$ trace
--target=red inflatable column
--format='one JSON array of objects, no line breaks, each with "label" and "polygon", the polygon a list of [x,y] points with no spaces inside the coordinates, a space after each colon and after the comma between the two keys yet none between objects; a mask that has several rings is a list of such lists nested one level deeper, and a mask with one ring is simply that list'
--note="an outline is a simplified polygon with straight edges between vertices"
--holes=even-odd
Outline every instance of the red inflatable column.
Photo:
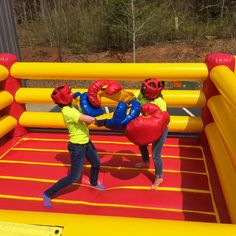
[{"label": "red inflatable column", "polygon": [[[214,67],[222,65],[227,66],[230,70],[234,71],[235,65],[235,58],[233,55],[222,53],[213,53],[215,54],[210,54],[206,56],[205,61],[209,71],[209,76],[211,71]],[[204,81],[203,87],[203,91],[205,95],[207,101],[213,96],[220,94],[214,84],[209,77]],[[201,115],[203,122],[205,128],[206,126],[206,125],[214,121],[213,120],[213,119],[209,110],[209,109],[206,104],[204,108],[202,110],[202,115]]]},{"label": "red inflatable column", "polygon": [[[16,56],[11,54],[0,54],[0,64],[8,69],[9,73],[9,75],[7,79],[0,83],[0,89],[3,90],[7,91],[12,94],[13,98],[14,97],[17,90],[21,87],[20,80],[18,80],[12,77],[10,73],[10,70],[12,66],[17,60]],[[19,118],[21,115],[25,110],[25,106],[16,102],[14,98],[13,103],[3,110],[3,115],[10,115],[15,118],[18,122],[16,128],[12,131],[10,132],[10,136],[13,137],[21,136],[27,133],[27,129],[23,127],[19,124]]]}]

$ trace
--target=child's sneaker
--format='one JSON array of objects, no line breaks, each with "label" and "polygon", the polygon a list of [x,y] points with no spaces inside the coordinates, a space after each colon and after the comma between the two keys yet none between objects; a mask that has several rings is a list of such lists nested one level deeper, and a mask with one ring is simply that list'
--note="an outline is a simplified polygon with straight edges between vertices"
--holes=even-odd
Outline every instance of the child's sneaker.
[{"label": "child's sneaker", "polygon": [[43,202],[45,207],[47,208],[51,208],[52,207],[51,204],[51,199],[52,198],[48,197],[44,192],[42,196],[43,196]]},{"label": "child's sneaker", "polygon": [[104,185],[98,184],[96,185],[92,185],[93,187],[99,190],[104,191],[106,190],[106,187]]}]

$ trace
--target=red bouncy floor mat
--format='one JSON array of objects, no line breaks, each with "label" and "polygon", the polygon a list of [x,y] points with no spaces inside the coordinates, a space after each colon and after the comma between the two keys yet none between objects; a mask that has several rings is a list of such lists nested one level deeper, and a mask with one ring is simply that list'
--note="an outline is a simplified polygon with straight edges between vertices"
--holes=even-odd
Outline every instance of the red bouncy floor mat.
[{"label": "red bouncy floor mat", "polygon": [[67,149],[68,135],[60,133],[29,133],[23,137],[13,139],[1,145],[0,154],[0,209],[58,212],[115,216],[125,216],[176,220],[230,223],[229,217],[209,150],[201,147],[196,137],[168,137],[163,149],[163,153],[164,181],[157,190],[151,190],[150,187],[154,179],[154,171],[152,161],[149,169],[141,168],[135,168],[135,163],[139,162],[141,158],[138,147],[128,141],[126,137],[120,134],[110,133],[91,133],[91,139],[95,145],[101,158],[102,164],[99,181],[107,187],[107,191],[100,191],[93,188],[89,185],[90,164],[85,162],[83,173],[80,181],[62,190],[53,200],[53,207],[47,210],[43,205],[41,193],[58,180],[66,175],[70,167],[69,156]]}]

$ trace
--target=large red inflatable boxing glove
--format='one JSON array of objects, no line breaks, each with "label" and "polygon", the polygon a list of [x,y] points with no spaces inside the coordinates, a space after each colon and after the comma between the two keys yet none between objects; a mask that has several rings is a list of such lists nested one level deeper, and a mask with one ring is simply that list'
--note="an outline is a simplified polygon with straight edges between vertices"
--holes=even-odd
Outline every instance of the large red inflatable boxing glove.
[{"label": "large red inflatable boxing glove", "polygon": [[118,102],[121,101],[128,103],[133,99],[135,98],[133,94],[124,90],[120,84],[118,82],[110,80],[100,80],[94,82],[89,86],[88,93],[88,98],[90,102],[94,107],[98,107],[101,106],[101,98],[104,97],[105,97]]},{"label": "large red inflatable boxing glove", "polygon": [[168,112],[162,112],[160,108],[156,105],[151,103],[148,103],[141,106],[142,115],[141,115],[130,122],[126,127],[125,132],[128,139],[132,142],[137,145],[146,145],[154,142],[158,140],[161,136],[165,130],[170,120],[170,116],[169,116]]}]

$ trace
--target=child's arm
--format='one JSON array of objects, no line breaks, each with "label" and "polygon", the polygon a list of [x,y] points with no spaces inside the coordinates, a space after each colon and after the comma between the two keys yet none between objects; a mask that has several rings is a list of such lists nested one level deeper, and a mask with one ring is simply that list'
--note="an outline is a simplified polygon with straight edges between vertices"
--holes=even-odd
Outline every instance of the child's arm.
[{"label": "child's arm", "polygon": [[95,123],[95,117],[89,116],[90,115],[81,114],[80,119],[79,117],[79,121],[83,121],[84,122],[88,125],[94,123]]}]

